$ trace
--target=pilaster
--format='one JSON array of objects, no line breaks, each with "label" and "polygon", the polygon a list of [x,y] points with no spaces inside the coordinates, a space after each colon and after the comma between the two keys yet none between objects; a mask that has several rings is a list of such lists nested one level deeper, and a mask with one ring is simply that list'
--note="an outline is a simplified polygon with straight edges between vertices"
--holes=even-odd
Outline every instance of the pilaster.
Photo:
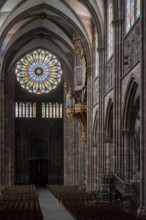
[{"label": "pilaster", "polygon": [[4,80],[0,80],[0,185],[1,187],[5,185],[5,173],[6,175],[5,168],[5,150],[4,133]]},{"label": "pilaster", "polygon": [[15,181],[15,158],[14,139],[14,119],[15,121],[14,114],[15,111],[14,106],[14,82],[15,84],[14,76],[13,72],[10,72],[6,79],[5,90],[5,107],[4,105],[5,111],[5,157],[6,161],[5,164],[6,176],[6,180],[5,184],[8,186],[13,185]]},{"label": "pilaster", "polygon": [[87,188],[88,190],[92,190],[92,121],[93,111],[92,107],[93,101],[92,84],[93,70],[93,65],[91,65],[91,67],[87,70],[88,74],[87,85],[87,146],[85,143],[85,162],[86,160],[85,167],[85,176]]},{"label": "pilaster", "polygon": [[123,163],[124,169],[124,179],[126,183],[129,183],[131,178],[132,172],[132,165],[130,160],[131,156],[130,153],[131,155],[131,150],[133,149],[130,149],[130,146],[132,146],[134,136],[134,132],[128,129],[123,129],[125,130],[122,130],[123,139],[124,147],[124,153],[123,157],[124,165]]},{"label": "pilaster", "polygon": [[146,0],[142,0],[144,1],[141,1],[141,44],[141,78],[140,76],[141,82],[140,101],[140,114],[141,116],[140,123],[141,129],[140,127],[141,132],[140,141],[140,206],[138,210],[138,215],[141,216],[146,216]]},{"label": "pilaster", "polygon": [[112,173],[113,169],[113,139],[111,137],[107,137],[105,143],[105,149],[106,147],[105,152],[105,173],[110,174]]},{"label": "pilaster", "polygon": [[[74,161],[73,159],[73,155],[74,139],[74,120],[73,118],[70,122],[66,115],[64,115],[64,185],[73,185],[74,183],[73,179],[74,181],[73,173],[74,175],[73,168],[74,170],[73,165]],[[64,111],[65,113],[63,114],[66,114],[66,110]]]},{"label": "pilaster", "polygon": [[97,50],[99,54],[99,114],[98,128],[97,139],[98,140],[97,147],[97,190],[100,190],[101,177],[104,170],[104,101],[105,83],[105,47],[98,47]]},{"label": "pilaster", "polygon": [[121,19],[117,19],[112,22],[113,26],[114,34],[114,66],[113,85],[113,90],[114,94],[113,101],[113,172],[115,173],[120,172],[122,166],[121,149],[121,137],[120,130],[121,108],[121,86],[120,79],[122,75],[123,62],[122,53],[123,33],[123,20]]}]

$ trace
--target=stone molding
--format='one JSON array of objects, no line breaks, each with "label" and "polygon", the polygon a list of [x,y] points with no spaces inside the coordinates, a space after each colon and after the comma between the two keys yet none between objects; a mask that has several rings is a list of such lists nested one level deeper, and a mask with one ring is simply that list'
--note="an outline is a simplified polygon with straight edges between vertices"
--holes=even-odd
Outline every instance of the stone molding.
[{"label": "stone molding", "polygon": [[102,47],[98,47],[97,49],[97,53],[98,51],[99,53],[104,51],[105,49],[105,47],[103,45]]},{"label": "stone molding", "polygon": [[115,19],[117,20],[113,20],[112,23],[113,27],[118,26],[123,24],[123,19]]},{"label": "stone molding", "polygon": [[106,138],[105,142],[108,143],[113,143],[113,139],[110,137],[106,137]]},{"label": "stone molding", "polygon": [[134,136],[134,131],[127,129],[123,129],[121,132],[124,137],[124,135],[127,136]]}]

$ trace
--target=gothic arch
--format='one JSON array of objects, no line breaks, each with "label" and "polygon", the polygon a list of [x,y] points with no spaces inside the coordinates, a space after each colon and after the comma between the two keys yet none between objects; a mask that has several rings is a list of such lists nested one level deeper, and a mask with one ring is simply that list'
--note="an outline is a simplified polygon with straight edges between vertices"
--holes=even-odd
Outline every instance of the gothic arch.
[{"label": "gothic arch", "polygon": [[108,102],[108,103],[106,111],[105,128],[105,144],[104,146],[105,150],[104,165],[105,163],[104,172],[107,174],[111,174],[113,171],[113,102],[111,98],[110,98]]},{"label": "gothic arch", "polygon": [[[124,129],[133,129],[133,122],[134,124],[132,117],[134,117],[137,112],[139,111],[140,105],[139,100],[140,102],[139,91],[139,85],[135,77],[132,76],[131,79],[130,79],[126,90],[124,103],[123,116],[123,125]],[[133,108],[134,107],[136,108]]]},{"label": "gothic arch", "polygon": [[107,105],[106,114],[105,124],[106,132],[106,138],[113,138],[113,102],[111,98],[110,98]]},{"label": "gothic arch", "polygon": [[94,119],[93,128],[93,145],[97,145],[97,136],[98,122],[98,111],[96,111]]},{"label": "gothic arch", "polygon": [[125,94],[125,98],[123,116],[123,133],[122,131],[123,137],[124,156],[125,155],[124,161],[124,165],[125,169],[124,172],[127,173],[127,177],[125,174],[125,180],[128,181],[135,181],[139,180],[140,164],[140,96],[139,85],[136,79],[132,76],[127,87],[126,93]]},{"label": "gothic arch", "polygon": [[98,156],[99,158],[98,151],[99,153],[98,149],[99,151],[98,146],[98,111],[96,111],[93,124],[93,145],[91,155],[92,153],[92,168],[93,172],[92,179],[93,189],[96,190],[97,188],[97,171],[98,173],[97,169],[98,163],[97,165],[98,161]]}]

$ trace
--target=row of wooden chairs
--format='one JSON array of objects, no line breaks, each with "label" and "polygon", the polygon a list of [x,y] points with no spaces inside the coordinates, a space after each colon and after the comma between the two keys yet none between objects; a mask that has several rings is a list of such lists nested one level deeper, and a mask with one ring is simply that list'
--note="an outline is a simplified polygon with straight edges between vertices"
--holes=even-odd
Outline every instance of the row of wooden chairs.
[{"label": "row of wooden chairs", "polygon": [[[129,220],[138,220],[137,216],[127,212],[121,209],[120,208],[117,204],[104,203],[100,203],[92,196],[95,195],[95,192],[85,192],[85,190],[80,190],[76,187],[55,185],[54,186],[50,185],[48,185],[48,189],[58,198],[60,199],[66,209],[78,220]],[[81,197],[82,194],[82,199]]]},{"label": "row of wooden chairs", "polygon": [[85,189],[81,189],[79,190],[77,186],[70,186],[54,185],[48,185],[48,189],[56,196],[58,200],[74,200],[78,199],[83,200],[94,200],[96,199],[96,195],[95,191],[90,192],[86,192]]},{"label": "row of wooden chairs", "polygon": [[37,192],[35,186],[31,185],[25,185],[21,186],[13,186],[6,189],[8,190],[5,190],[0,198],[0,208],[1,206],[0,213],[0,219],[5,220],[43,220],[43,218],[41,210],[39,204]]}]

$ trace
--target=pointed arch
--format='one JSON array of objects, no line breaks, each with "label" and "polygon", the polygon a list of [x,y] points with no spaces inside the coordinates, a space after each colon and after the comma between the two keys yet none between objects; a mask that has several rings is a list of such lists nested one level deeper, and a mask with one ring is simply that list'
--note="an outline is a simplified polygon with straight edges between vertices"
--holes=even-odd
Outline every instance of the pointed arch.
[{"label": "pointed arch", "polygon": [[123,125],[124,129],[132,129],[132,128],[134,122],[132,118],[139,110],[138,108],[140,108],[140,102],[139,104],[140,98],[139,85],[135,77],[132,76],[132,77],[129,82],[127,88],[125,95],[124,105],[123,114]]},{"label": "pointed arch", "polygon": [[113,138],[113,102],[110,96],[107,106],[106,113],[105,126],[106,134],[106,138]]},{"label": "pointed arch", "polygon": [[98,121],[98,111],[96,111],[94,119],[93,128],[93,144],[96,145],[97,143],[97,135]]},{"label": "pointed arch", "polygon": [[113,152],[113,101],[111,97],[110,97],[107,104],[106,114],[105,121],[105,136],[104,151],[104,153],[105,151],[103,160],[104,168],[104,173],[107,174],[111,174],[113,171],[113,155],[114,157]]},{"label": "pointed arch", "polygon": [[123,133],[122,131],[123,137],[123,147],[125,154],[124,152],[125,158],[124,156],[125,164],[125,168],[124,172],[127,173],[127,177],[125,173],[125,180],[128,181],[133,180],[131,181],[136,181],[139,179],[140,173],[140,96],[139,85],[135,77],[132,76],[130,80],[129,81],[125,95],[124,107],[123,112]]}]

